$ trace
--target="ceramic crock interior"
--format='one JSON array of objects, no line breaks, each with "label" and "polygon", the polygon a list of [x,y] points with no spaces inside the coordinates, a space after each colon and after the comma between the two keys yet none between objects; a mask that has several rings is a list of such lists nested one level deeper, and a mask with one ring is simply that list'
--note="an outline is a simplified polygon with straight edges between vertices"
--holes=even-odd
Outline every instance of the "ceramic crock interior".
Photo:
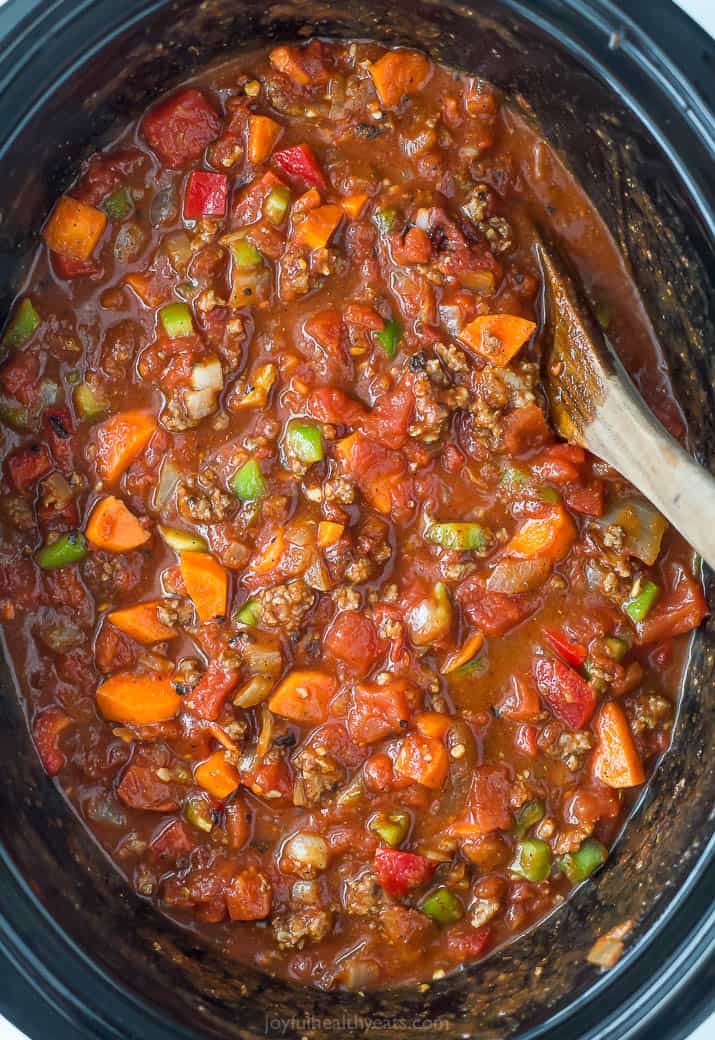
[{"label": "ceramic crock interior", "polygon": [[[260,41],[308,36],[363,37],[422,46],[436,58],[479,74],[528,99],[547,137],[561,150],[603,214],[631,267],[670,363],[676,391],[689,420],[693,445],[702,457],[713,458],[713,331],[706,301],[713,298],[714,249],[676,172],[656,143],[614,93],[553,40],[496,3],[478,3],[478,15],[467,6],[441,2],[354,0],[327,4],[288,2],[269,8],[260,0],[181,0],[175,3],[127,3],[124,10],[149,12],[65,74],[70,61],[83,56],[81,18],[71,54],[60,34],[43,42],[43,60],[63,81],[23,129],[5,157],[0,185],[2,290],[10,300],[52,200],[69,184],[81,161],[159,94],[206,63]],[[701,767],[715,743],[715,723],[705,704],[713,683],[713,637],[705,630],[695,638],[674,741],[606,870],[537,929],[470,970],[433,984],[430,989],[346,997],[294,989],[246,968],[228,964],[189,933],[177,929],[132,895],[85,833],[39,766],[9,675],[4,671],[0,704],[0,745],[4,767],[0,795],[0,829],[6,852],[63,930],[111,976],[177,1021],[207,1034],[231,1037],[265,1035],[266,1016],[328,1018],[340,1012],[391,1019],[444,1019],[446,1036],[509,1037],[545,1020],[595,984],[597,973],[584,959],[596,936],[628,917],[638,921],[628,946],[635,948],[667,911],[713,827],[708,820],[715,792],[715,775]],[[93,25],[117,23],[115,0],[92,3]],[[322,1029],[286,1028],[286,1035],[321,1035]],[[390,1028],[390,1037],[415,1036],[413,1026]]]}]

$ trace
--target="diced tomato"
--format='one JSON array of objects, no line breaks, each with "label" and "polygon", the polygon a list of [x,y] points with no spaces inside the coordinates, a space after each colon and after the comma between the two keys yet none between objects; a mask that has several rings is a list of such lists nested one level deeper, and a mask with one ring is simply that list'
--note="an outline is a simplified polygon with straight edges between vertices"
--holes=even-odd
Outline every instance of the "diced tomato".
[{"label": "diced tomato", "polygon": [[205,171],[193,171],[190,175],[187,183],[184,201],[184,217],[193,221],[206,216],[223,217],[226,212],[228,188],[228,180],[225,174],[216,173]]},{"label": "diced tomato", "polygon": [[341,351],[342,318],[339,311],[333,307],[315,314],[304,323],[304,331],[329,355],[336,355]]},{"label": "diced tomato", "polygon": [[364,432],[375,441],[389,448],[397,450],[403,446],[407,440],[409,427],[412,421],[415,405],[414,393],[409,386],[399,385],[395,389],[380,396],[367,417],[363,419],[361,425]]},{"label": "diced tomato", "polygon": [[287,174],[303,181],[308,185],[319,188],[327,188],[327,182],[325,177],[308,145],[300,144],[274,153],[273,158],[274,162]]},{"label": "diced tomato", "polygon": [[369,791],[378,793],[391,790],[394,783],[394,772],[392,760],[386,753],[378,753],[371,756],[365,763],[363,770],[363,774],[366,786]]},{"label": "diced tomato", "polygon": [[52,470],[52,464],[46,444],[32,444],[17,449],[6,461],[6,467],[9,479],[18,492],[23,493],[30,491],[35,484]]},{"label": "diced tomato", "polygon": [[575,483],[567,484],[563,491],[565,502],[571,511],[584,515],[596,517],[601,517],[605,510],[605,491],[604,482],[597,477],[585,483]]},{"label": "diced tomato", "polygon": [[578,480],[580,475],[580,468],[586,459],[584,449],[579,446],[566,443],[557,443],[546,448],[533,463],[534,472],[543,480],[547,480],[559,484],[564,484]]},{"label": "diced tomato", "polygon": [[147,766],[131,765],[126,769],[117,789],[118,796],[128,807],[137,809],[160,812],[172,812],[178,810],[178,800],[176,794],[171,785],[160,780],[156,773],[156,769]]},{"label": "diced tomato", "polygon": [[221,118],[203,94],[198,90],[192,88],[181,91],[152,108],[145,116],[142,123],[142,131],[148,143],[157,154],[164,165],[170,168],[179,168],[189,162],[199,159],[208,145],[218,137],[221,129]]},{"label": "diced tomato", "polygon": [[230,880],[226,889],[225,898],[229,916],[232,921],[251,921],[260,920],[268,916],[271,908],[272,892],[270,881],[265,875],[253,867],[249,867],[239,873]]},{"label": "diced tomato", "polygon": [[558,659],[539,657],[534,661],[534,674],[540,694],[552,712],[569,727],[575,730],[582,729],[593,715],[597,702],[596,691],[578,673]]},{"label": "diced tomato", "polygon": [[181,857],[189,854],[194,848],[195,844],[188,827],[182,820],[175,819],[156,834],[149,843],[149,849],[151,857],[156,860],[164,860],[174,863]]},{"label": "diced tomato", "polygon": [[44,768],[48,775],[53,776],[59,772],[65,764],[65,756],[60,747],[60,736],[62,732],[71,722],[70,718],[58,708],[47,708],[34,719],[32,730],[34,742]]},{"label": "diced tomato", "polygon": [[649,655],[649,661],[652,667],[658,670],[665,668],[671,663],[673,655],[673,647],[672,640],[668,638],[657,644],[652,650]]},{"label": "diced tomato", "polygon": [[278,177],[271,171],[267,172],[247,185],[235,199],[232,209],[233,223],[240,225],[249,225],[255,223],[262,217],[264,204],[269,194],[277,187],[286,188],[285,182]]},{"label": "diced tomato", "polygon": [[679,565],[675,564],[670,567],[665,591],[645,619],[636,625],[639,643],[644,644],[660,641],[674,636],[684,634],[698,627],[709,612],[707,603],[698,582]]},{"label": "diced tomato", "polygon": [[356,401],[341,390],[333,387],[321,387],[311,392],[308,401],[308,411],[311,416],[320,421],[329,423],[353,425],[365,415],[365,409],[361,402]]},{"label": "diced tomato", "polygon": [[538,718],[541,712],[541,707],[539,695],[530,677],[514,676],[505,695],[497,707],[498,714],[514,721],[532,721]]},{"label": "diced tomato", "polygon": [[279,799],[291,799],[293,792],[293,783],[289,765],[283,760],[257,765],[242,775],[242,781],[256,795],[270,798],[272,803]]},{"label": "diced tomato", "polygon": [[73,432],[73,425],[71,416],[67,408],[53,407],[45,410],[43,417],[43,430],[51,451],[52,456],[60,470],[67,475],[74,470],[74,459],[72,438]]},{"label": "diced tomato", "polygon": [[17,353],[8,359],[0,370],[0,383],[7,394],[23,404],[32,406],[37,396],[39,381],[43,366],[41,359],[35,352],[25,350]]},{"label": "diced tomato", "polygon": [[456,596],[463,605],[466,614],[472,625],[488,636],[500,636],[514,627],[535,611],[536,605],[531,597],[522,593],[513,595],[487,591],[474,576],[461,583]]},{"label": "diced tomato", "polygon": [[399,499],[400,478],[406,473],[406,465],[403,456],[377,443],[360,433],[356,433],[337,443],[336,449],[339,460],[344,471],[356,481],[372,506],[380,512],[386,514],[401,507]]},{"label": "diced tomato", "polygon": [[72,499],[67,504],[60,508],[50,502],[39,501],[36,507],[38,521],[43,527],[53,531],[65,532],[78,529],[79,523],[79,511],[76,499]]},{"label": "diced tomato", "polygon": [[512,817],[509,807],[509,797],[511,785],[508,773],[504,766],[484,764],[475,768],[467,801],[465,817],[451,825],[450,831],[458,836],[477,837],[498,830],[508,830],[512,824]]},{"label": "diced tomato", "polygon": [[404,897],[412,890],[426,884],[431,878],[437,864],[423,855],[382,847],[375,851],[374,866],[379,881],[386,894],[394,898]]},{"label": "diced tomato", "polygon": [[505,451],[511,454],[520,454],[540,447],[550,440],[552,436],[542,411],[535,403],[518,408],[511,412],[505,417],[503,425],[503,444]]},{"label": "diced tomato", "polygon": [[365,675],[371,670],[380,655],[380,641],[376,627],[370,619],[355,611],[345,611],[337,615],[325,637],[325,649],[334,657],[345,664],[358,675]]},{"label": "diced tomato", "polygon": [[218,661],[210,661],[205,672],[194,689],[185,701],[185,707],[193,716],[213,721],[217,719],[225,702],[238,683],[239,669],[232,667],[226,667]]},{"label": "diced tomato", "polygon": [[536,726],[529,724],[522,724],[518,728],[514,738],[514,745],[517,751],[529,757],[535,757],[538,752],[538,747],[537,743],[538,733]]},{"label": "diced tomato", "polygon": [[588,651],[586,647],[581,644],[569,640],[563,631],[553,629],[545,628],[543,632],[553,649],[570,665],[576,669],[582,667],[586,659]]},{"label": "diced tomato", "polygon": [[98,669],[105,674],[114,671],[128,670],[134,662],[134,651],[128,638],[111,624],[104,623],[95,641],[94,653]]},{"label": "diced tomato", "polygon": [[492,942],[493,934],[492,928],[487,924],[475,930],[469,923],[462,921],[447,929],[444,934],[447,948],[456,963],[479,958],[486,952]]},{"label": "diced tomato", "polygon": [[399,265],[418,264],[428,263],[432,255],[432,244],[426,231],[418,227],[409,227],[406,232],[392,235],[391,240],[391,251],[394,262]]},{"label": "diced tomato", "polygon": [[58,253],[51,253],[51,260],[53,268],[57,276],[66,280],[71,280],[82,277],[98,279],[104,275],[104,268],[100,261],[91,258],[83,260],[71,256]]},{"label": "diced tomato", "polygon": [[355,687],[347,714],[348,731],[353,740],[359,744],[371,743],[402,732],[409,722],[410,710],[407,695],[408,685],[399,679],[383,685],[366,684]]},{"label": "diced tomato", "polygon": [[442,740],[431,736],[424,736],[420,733],[410,733],[404,739],[397,756],[394,767],[397,774],[431,789],[438,790],[446,780],[449,768],[449,760]]}]

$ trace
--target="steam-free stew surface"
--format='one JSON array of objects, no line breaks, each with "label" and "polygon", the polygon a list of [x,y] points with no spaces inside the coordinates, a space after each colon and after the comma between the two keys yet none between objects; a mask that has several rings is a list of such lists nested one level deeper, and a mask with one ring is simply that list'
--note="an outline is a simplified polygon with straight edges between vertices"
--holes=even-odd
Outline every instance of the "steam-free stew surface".
[{"label": "steam-free stew surface", "polygon": [[24,692],[38,755],[138,893],[259,968],[321,987],[360,988],[426,979],[479,958],[542,916],[603,863],[630,799],[669,742],[685,634],[706,612],[686,546],[614,471],[554,436],[540,387],[539,276],[531,250],[529,214],[549,219],[578,259],[605,322],[658,415],[683,432],[642,312],[603,226],[557,160],[487,83],[438,68],[417,52],[314,42],[246,57],[161,100],[108,152],[94,157],[48,219],[32,277],[4,333],[1,603],[9,652]]}]

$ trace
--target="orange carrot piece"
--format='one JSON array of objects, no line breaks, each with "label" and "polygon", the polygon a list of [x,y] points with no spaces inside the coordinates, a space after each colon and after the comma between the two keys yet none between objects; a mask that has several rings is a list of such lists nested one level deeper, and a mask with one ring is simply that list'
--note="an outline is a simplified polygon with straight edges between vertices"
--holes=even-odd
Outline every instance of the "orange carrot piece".
[{"label": "orange carrot piece", "polygon": [[255,561],[252,565],[252,570],[257,574],[263,574],[268,572],[278,565],[285,549],[285,538],[281,529],[276,529],[263,547]]},{"label": "orange carrot piece", "polygon": [[456,670],[471,661],[480,651],[484,643],[484,637],[482,633],[478,631],[467,638],[461,647],[447,656],[441,668],[441,674],[448,674]]},{"label": "orange carrot piece", "polygon": [[327,717],[327,706],[336,689],[336,680],[329,674],[315,670],[298,670],[289,674],[279,685],[268,702],[268,706],[273,713],[299,723],[310,724],[317,724],[325,721]]},{"label": "orange carrot piece", "polygon": [[449,715],[439,712],[428,711],[418,714],[415,718],[415,725],[419,733],[425,737],[429,737],[442,741],[445,735],[450,728],[453,720]]},{"label": "orange carrot piece", "polygon": [[340,203],[345,213],[351,220],[355,220],[359,218],[369,198],[368,193],[356,193],[356,194],[343,198]]},{"label": "orange carrot piece", "polygon": [[130,286],[146,306],[155,308],[166,299],[166,288],[155,276],[135,272],[126,275],[124,279],[124,283]]},{"label": "orange carrot piece", "polygon": [[141,644],[148,645],[173,638],[177,634],[176,630],[160,621],[158,615],[158,609],[162,602],[161,600],[151,600],[124,609],[113,611],[108,614],[109,621],[117,628]]},{"label": "orange carrot piece", "polygon": [[432,65],[426,57],[418,52],[404,49],[386,52],[380,59],[368,68],[381,103],[384,107],[389,108],[397,106],[405,96],[415,93],[424,87],[429,80],[432,70]]},{"label": "orange carrot piece", "polygon": [[317,543],[318,547],[322,549],[328,547],[338,541],[344,532],[344,525],[339,523],[327,521],[322,521],[318,523]]},{"label": "orange carrot piece", "polygon": [[83,203],[69,196],[62,196],[57,203],[42,233],[48,246],[54,252],[83,262],[89,259],[101,237],[107,224],[107,215],[95,207]]},{"label": "orange carrot piece", "polygon": [[439,789],[446,779],[449,763],[446,750],[441,740],[411,732],[404,740],[396,759],[394,769],[400,775],[432,789]]},{"label": "orange carrot piece", "polygon": [[248,158],[252,164],[257,165],[265,161],[270,155],[283,129],[279,123],[269,117],[260,115],[250,115],[248,131]]},{"label": "orange carrot piece", "polygon": [[300,86],[310,85],[311,78],[300,60],[298,55],[293,48],[286,46],[280,46],[273,49],[269,55],[269,61],[276,70],[287,76]]},{"label": "orange carrot piece", "polygon": [[143,452],[157,428],[157,424],[153,415],[138,411],[127,411],[115,414],[96,428],[96,440],[97,446],[96,465],[97,471],[102,480],[112,483],[118,480],[131,463]]},{"label": "orange carrot piece", "polygon": [[194,771],[194,778],[197,784],[209,793],[216,800],[221,801],[228,797],[240,785],[240,776],[235,767],[228,761],[225,751],[219,750],[210,755],[210,757],[197,765]]},{"label": "orange carrot piece", "polygon": [[479,315],[460,332],[459,338],[478,354],[498,367],[505,367],[536,330],[536,323],[520,317],[506,314]]},{"label": "orange carrot piece", "polygon": [[298,198],[294,204],[291,211],[294,218],[302,214],[317,208],[321,205],[321,199],[320,192],[314,187],[312,187]]},{"label": "orange carrot piece", "polygon": [[96,503],[87,524],[86,533],[87,538],[95,547],[118,553],[129,551],[147,542],[150,538],[150,533],[142,525],[138,519],[127,507],[122,500],[112,496],[107,496]]},{"label": "orange carrot piece", "polygon": [[527,518],[506,546],[506,555],[523,559],[546,557],[553,560],[560,560],[567,554],[576,538],[577,533],[574,524],[569,515],[562,506],[558,506],[545,518]]},{"label": "orange carrot piece", "polygon": [[324,248],[343,217],[343,209],[337,205],[327,204],[311,209],[308,213],[304,221],[296,226],[295,239],[298,244],[305,245],[312,249]]},{"label": "orange carrot piece", "polygon": [[594,775],[606,785],[617,789],[638,786],[644,782],[645,776],[642,764],[624,711],[615,701],[609,701],[602,706],[596,720],[595,726],[598,737],[598,742],[593,758],[592,767]]},{"label": "orange carrot piece", "polygon": [[98,708],[105,719],[129,725],[141,725],[159,722],[174,718],[180,709],[181,698],[170,680],[163,677],[125,673],[118,673],[105,681],[97,690],[96,696]]},{"label": "orange carrot piece", "polygon": [[185,552],[180,554],[180,564],[181,576],[201,622],[209,621],[215,618],[225,616],[227,610],[228,592],[228,572],[211,554],[202,552]]}]

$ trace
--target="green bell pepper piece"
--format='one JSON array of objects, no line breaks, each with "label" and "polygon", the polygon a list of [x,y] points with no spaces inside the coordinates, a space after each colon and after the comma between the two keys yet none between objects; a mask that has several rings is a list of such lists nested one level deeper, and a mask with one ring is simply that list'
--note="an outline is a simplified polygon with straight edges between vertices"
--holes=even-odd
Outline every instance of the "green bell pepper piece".
[{"label": "green bell pepper piece", "polygon": [[389,846],[396,847],[400,845],[407,835],[410,825],[410,815],[405,811],[400,810],[392,813],[378,813],[369,824],[369,829],[378,834],[381,839]]},{"label": "green bell pepper piece", "polygon": [[88,384],[84,382],[75,387],[74,394],[74,400],[77,411],[82,419],[90,420],[95,418],[104,413],[108,407],[108,402],[102,395]]},{"label": "green bell pepper piece", "polygon": [[184,811],[186,818],[191,825],[205,832],[210,833],[214,825],[213,813],[208,803],[202,797],[196,796],[189,799],[186,804]]},{"label": "green bell pepper piece", "polygon": [[545,841],[535,838],[526,838],[518,843],[514,860],[509,869],[530,881],[536,882],[545,880],[549,875],[551,867],[551,849]]},{"label": "green bell pepper piece", "polygon": [[36,554],[36,562],[42,568],[48,570],[60,568],[82,560],[87,554],[87,542],[83,534],[77,530],[62,535],[52,542],[44,545]]},{"label": "green bell pepper piece", "polygon": [[29,297],[24,297],[18,306],[3,335],[0,345],[3,353],[18,349],[28,342],[41,323],[40,317]]},{"label": "green bell pepper piece", "polygon": [[447,549],[458,551],[476,550],[481,551],[489,546],[491,539],[489,531],[477,523],[467,522],[434,523],[424,534],[427,539]]},{"label": "green bell pepper piece", "polygon": [[556,489],[548,486],[544,486],[539,489],[538,496],[541,500],[550,504],[559,504],[562,500],[561,496]]},{"label": "green bell pepper piece", "polygon": [[375,332],[374,336],[382,346],[389,358],[393,358],[397,355],[398,345],[402,334],[402,330],[400,324],[394,320],[390,320],[385,323],[384,329]]},{"label": "green bell pepper piece", "polygon": [[248,599],[235,614],[235,621],[240,624],[250,627],[254,627],[260,623],[262,613],[260,603],[256,600]]},{"label": "green bell pepper piece", "polygon": [[242,239],[232,244],[231,249],[235,264],[239,269],[246,270],[257,267],[262,263],[262,255],[256,247],[246,239]]},{"label": "green bell pepper piece", "polygon": [[516,466],[506,466],[503,471],[499,483],[503,486],[523,486],[528,484],[531,478],[528,472]]},{"label": "green bell pepper piece", "polygon": [[133,199],[130,191],[126,186],[118,189],[109,195],[103,202],[102,207],[109,219],[115,222],[121,222],[125,220],[133,210]]},{"label": "green bell pepper piece", "polygon": [[518,816],[515,829],[517,836],[523,838],[531,827],[542,820],[545,815],[545,805],[543,799],[538,799],[526,804],[521,810]]},{"label": "green bell pepper piece", "polygon": [[585,840],[575,853],[567,853],[558,859],[558,866],[572,884],[576,884],[584,880],[606,861],[608,854],[606,847],[600,841],[590,838]]},{"label": "green bell pepper piece", "polygon": [[460,919],[463,915],[463,909],[461,904],[454,894],[446,887],[442,886],[431,893],[421,902],[420,909],[437,923],[443,925],[449,925]]},{"label": "green bell pepper piece", "polygon": [[386,233],[390,231],[394,225],[398,215],[396,210],[392,208],[385,208],[374,213],[373,220],[378,229],[382,233]]},{"label": "green bell pepper piece", "polygon": [[611,636],[607,636],[604,640],[606,646],[611,657],[618,662],[622,661],[629,649],[629,643],[625,640],[619,637]]},{"label": "green bell pepper piece", "polygon": [[291,197],[290,191],[287,187],[281,186],[277,186],[271,190],[265,201],[264,208],[264,216],[275,225],[280,225],[286,217]]},{"label": "green bell pepper piece", "polygon": [[194,334],[194,325],[189,305],[177,302],[164,306],[159,313],[160,320],[165,332],[171,339],[187,337]]},{"label": "green bell pepper piece", "polygon": [[625,603],[624,606],[625,611],[635,623],[642,621],[647,617],[658,598],[660,594],[660,589],[658,585],[651,581],[646,581],[638,595]]},{"label": "green bell pepper piece", "polygon": [[230,481],[230,486],[237,498],[244,502],[254,501],[266,494],[267,487],[258,463],[254,458],[249,458],[236,472]]},{"label": "green bell pepper piece", "polygon": [[286,446],[288,453],[306,465],[310,465],[323,459],[324,455],[321,430],[316,424],[294,419],[288,425],[286,435]]}]

